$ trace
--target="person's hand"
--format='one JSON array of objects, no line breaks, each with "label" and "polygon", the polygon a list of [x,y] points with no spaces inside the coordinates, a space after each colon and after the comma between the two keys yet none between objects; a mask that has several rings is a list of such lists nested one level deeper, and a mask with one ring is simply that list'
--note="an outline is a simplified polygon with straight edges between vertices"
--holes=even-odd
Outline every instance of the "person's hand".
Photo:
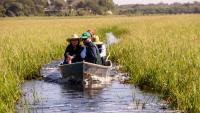
[{"label": "person's hand", "polygon": [[74,57],[73,56],[69,56],[69,58],[71,61]]},{"label": "person's hand", "polygon": [[70,59],[71,58],[67,57],[67,61],[70,61]]}]

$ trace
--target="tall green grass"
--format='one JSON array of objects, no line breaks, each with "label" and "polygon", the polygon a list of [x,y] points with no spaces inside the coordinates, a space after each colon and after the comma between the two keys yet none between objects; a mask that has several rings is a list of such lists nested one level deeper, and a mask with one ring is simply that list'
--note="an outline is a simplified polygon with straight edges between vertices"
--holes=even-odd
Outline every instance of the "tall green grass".
[{"label": "tall green grass", "polygon": [[117,45],[110,46],[111,58],[116,62],[124,66],[124,70],[129,72],[131,76],[131,82],[138,85],[150,87],[153,90],[160,92],[167,101],[175,108],[183,110],[187,112],[200,112],[200,99],[199,95],[200,77],[199,78],[200,70],[200,24],[200,15],[175,15],[171,16],[152,16],[130,17],[108,17],[104,18],[100,17],[96,18],[92,17],[84,18],[36,18],[17,18],[1,19],[0,24],[0,74],[0,112],[15,112],[15,104],[20,96],[21,85],[25,79],[39,78],[39,70],[42,65],[53,60],[53,59],[62,58],[66,43],[65,39],[74,33],[80,34],[90,28],[94,28],[101,37],[101,39],[104,39],[104,32],[112,31],[116,35],[120,37],[120,41]]},{"label": "tall green grass", "polygon": [[168,103],[169,102],[176,109],[184,110],[186,112],[196,113],[200,112],[200,28],[200,20],[199,22],[200,16],[198,15],[189,15],[185,16],[173,16],[147,17],[141,18],[138,20],[132,21],[129,25],[125,25],[125,27],[132,31],[125,35],[123,39],[121,39],[120,43],[115,45],[110,48],[112,52],[112,57],[115,61],[124,66],[124,70],[129,72],[131,76],[131,82],[140,86],[144,88],[146,86],[153,90],[161,93]]},{"label": "tall green grass", "polygon": [[107,25],[111,18],[117,21],[109,23],[112,24],[116,24],[121,22],[113,17],[109,18],[95,18],[90,18],[46,18],[17,18],[1,19],[0,24],[0,67],[1,65],[0,72],[0,113],[9,113],[15,111],[15,102],[19,99],[20,95],[21,85],[25,79],[31,79],[39,77],[39,71],[42,65],[51,61],[55,59],[62,59],[63,55],[66,45],[66,39],[70,37],[74,33],[80,34],[90,28],[98,29],[99,28]]}]

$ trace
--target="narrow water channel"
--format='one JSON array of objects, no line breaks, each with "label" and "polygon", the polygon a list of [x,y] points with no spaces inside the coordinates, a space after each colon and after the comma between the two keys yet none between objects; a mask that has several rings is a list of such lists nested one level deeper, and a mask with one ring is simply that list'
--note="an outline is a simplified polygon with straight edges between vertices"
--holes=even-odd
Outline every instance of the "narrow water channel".
[{"label": "narrow water channel", "polygon": [[[99,85],[98,84],[94,84],[93,88],[84,88],[79,85],[68,85],[61,79],[61,75],[59,71],[57,66],[61,61],[54,61],[51,63],[43,66],[41,70],[41,75],[45,78],[42,80],[37,80],[27,81],[24,83],[22,88],[23,92],[23,96],[19,103],[16,107],[17,108],[17,112],[22,113],[161,113],[166,112],[164,113],[169,113],[173,112],[166,105],[161,103],[161,102],[156,95],[142,92],[141,90],[137,88],[132,85],[126,84],[122,84],[116,79],[111,82],[112,83]],[[114,75],[121,74],[113,70]]]}]

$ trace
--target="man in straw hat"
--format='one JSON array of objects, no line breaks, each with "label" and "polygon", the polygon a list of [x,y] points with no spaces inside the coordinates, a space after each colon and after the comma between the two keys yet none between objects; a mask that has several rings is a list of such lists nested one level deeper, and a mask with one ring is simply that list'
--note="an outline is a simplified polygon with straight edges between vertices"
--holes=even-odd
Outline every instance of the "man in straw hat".
[{"label": "man in straw hat", "polygon": [[96,45],[92,42],[91,38],[92,38],[90,33],[88,32],[86,32],[82,34],[81,38],[86,48],[86,52],[85,61],[88,62],[98,64],[102,64],[102,62],[100,56],[99,51]]},{"label": "man in straw hat", "polygon": [[80,37],[79,39],[78,35],[74,34],[69,38],[68,37],[67,42],[69,42],[69,44],[66,49],[64,55],[64,59],[65,57],[63,64],[70,64],[75,62],[79,62],[83,61],[83,56],[81,56],[82,52],[84,48],[80,45]]},{"label": "man in straw hat", "polygon": [[104,63],[105,65],[106,53],[106,47],[104,43],[100,41],[99,36],[95,35],[94,36],[93,41],[94,43],[98,48],[103,65]]}]

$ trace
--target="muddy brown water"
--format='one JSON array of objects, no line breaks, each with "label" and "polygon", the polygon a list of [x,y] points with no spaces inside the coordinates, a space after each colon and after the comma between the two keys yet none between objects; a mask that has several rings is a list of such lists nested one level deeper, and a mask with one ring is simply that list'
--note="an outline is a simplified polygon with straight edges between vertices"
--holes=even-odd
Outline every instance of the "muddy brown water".
[{"label": "muddy brown water", "polygon": [[19,102],[16,106],[16,111],[20,113],[161,113],[165,112],[166,113],[170,113],[174,112],[165,104],[164,104],[159,100],[157,95],[149,93],[145,93],[138,88],[132,85],[128,84],[122,84],[118,81],[121,79],[119,76],[124,74],[119,73],[114,70],[112,75],[114,80],[107,84],[93,84],[92,88],[84,88],[80,85],[67,84],[65,80],[64,82],[57,66],[61,61],[54,61],[51,63],[43,66],[41,70],[41,75],[45,78],[42,80],[37,80],[27,81],[23,84],[22,88],[23,92],[23,96]]}]

